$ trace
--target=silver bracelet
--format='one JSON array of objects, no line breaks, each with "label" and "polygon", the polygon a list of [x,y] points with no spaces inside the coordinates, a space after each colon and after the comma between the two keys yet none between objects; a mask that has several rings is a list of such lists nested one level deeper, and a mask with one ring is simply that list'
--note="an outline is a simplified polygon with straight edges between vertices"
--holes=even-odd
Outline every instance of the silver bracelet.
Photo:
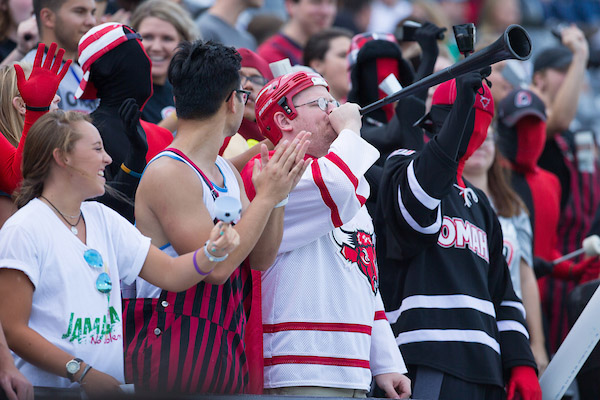
[{"label": "silver bracelet", "polygon": [[229,254],[228,253],[220,257],[215,256],[209,253],[207,248],[209,241],[207,241],[204,246],[204,253],[207,259],[212,262],[219,262],[223,261],[227,258]]},{"label": "silver bracelet", "polygon": [[87,364],[78,380],[76,381],[81,385],[84,378],[89,371],[92,367],[91,365]]}]

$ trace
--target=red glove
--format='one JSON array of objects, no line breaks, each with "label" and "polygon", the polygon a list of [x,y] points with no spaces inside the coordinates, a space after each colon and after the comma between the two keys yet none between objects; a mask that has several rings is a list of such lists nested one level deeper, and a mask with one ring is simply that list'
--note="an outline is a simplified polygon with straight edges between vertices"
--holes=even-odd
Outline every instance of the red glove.
[{"label": "red glove", "polygon": [[552,276],[564,280],[574,280],[579,281],[584,274],[589,278],[595,273],[595,276],[590,279],[596,279],[600,273],[600,264],[597,256],[589,258],[583,260],[578,263],[574,263],[568,260],[555,265],[552,272]]},{"label": "red glove", "polygon": [[511,377],[508,384],[508,391],[507,400],[515,400],[519,397],[515,397],[515,392],[518,392],[523,400],[542,400],[542,393],[534,367],[526,366],[514,366],[511,371]]},{"label": "red glove", "polygon": [[72,61],[68,60],[58,74],[64,53],[64,49],[60,49],[54,59],[57,46],[56,43],[52,43],[43,66],[42,62],[45,46],[41,42],[38,47],[31,74],[27,80],[23,70],[20,65],[15,65],[18,89],[27,109],[21,138],[17,149],[11,146],[9,142],[5,141],[0,145],[0,158],[2,162],[0,166],[0,190],[11,194],[22,180],[21,168],[23,148],[28,131],[31,127],[44,113],[48,111],[60,83],[67,71]]},{"label": "red glove", "polygon": [[70,67],[72,60],[67,60],[63,67],[59,72],[65,50],[60,48],[54,58],[57,46],[57,43],[52,43],[42,66],[45,44],[39,43],[30,78],[26,80],[24,72],[20,65],[14,65],[17,78],[17,85],[21,96],[26,105],[31,108],[46,108],[50,106],[60,83]]}]

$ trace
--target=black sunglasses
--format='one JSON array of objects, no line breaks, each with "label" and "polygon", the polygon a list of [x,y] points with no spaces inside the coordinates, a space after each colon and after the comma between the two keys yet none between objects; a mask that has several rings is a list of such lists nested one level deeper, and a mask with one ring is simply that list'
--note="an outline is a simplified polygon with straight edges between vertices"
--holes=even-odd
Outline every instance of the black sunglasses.
[{"label": "black sunglasses", "polygon": [[249,99],[249,97],[251,93],[251,91],[240,89],[234,89],[228,96],[225,100],[225,102],[228,102],[234,92],[242,94],[242,100],[244,103],[244,105],[246,105]]}]

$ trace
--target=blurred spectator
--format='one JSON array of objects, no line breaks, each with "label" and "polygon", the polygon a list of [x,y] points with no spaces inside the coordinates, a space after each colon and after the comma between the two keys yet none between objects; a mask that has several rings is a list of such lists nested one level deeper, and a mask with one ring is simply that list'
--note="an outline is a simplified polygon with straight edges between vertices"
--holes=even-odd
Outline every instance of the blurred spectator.
[{"label": "blurred spectator", "polygon": [[592,26],[597,24],[600,19],[600,3],[595,0],[539,0],[544,9],[546,20],[553,20],[571,22],[577,22]]},{"label": "blurred spectator", "polygon": [[38,39],[38,31],[35,22],[35,18],[32,16],[33,10],[32,0],[0,0],[0,62],[6,61],[11,62],[20,60],[36,43]]},{"label": "blurred spectator", "polygon": [[367,31],[371,17],[372,0],[340,0],[338,3],[338,10],[333,25],[342,28],[348,29],[355,35]]},{"label": "blurred spectator", "polygon": [[280,32],[268,39],[258,48],[257,53],[260,55],[269,63],[288,58],[292,65],[302,64],[302,57],[303,49],[310,37],[316,33],[331,26],[337,10],[337,8],[335,0],[285,0],[286,9],[288,13],[289,18]]},{"label": "blurred spectator", "polygon": [[[40,41],[48,46],[53,42],[57,43],[59,48],[65,49],[65,60],[70,59],[74,61],[65,77],[62,81],[57,92],[61,99],[59,108],[65,110],[72,110],[90,113],[96,108],[97,104],[96,100],[84,100],[75,98],[75,94],[83,77],[83,71],[80,65],[76,62],[78,58],[78,43],[82,36],[96,24],[95,13],[96,6],[94,0],[59,0],[55,1],[33,0],[34,10],[40,36]],[[35,49],[29,52],[22,60],[33,64]]]},{"label": "blurred spectator", "polygon": [[[414,81],[414,72],[411,65],[403,58],[401,50],[394,36],[389,34],[365,33],[357,35],[352,39],[352,44],[348,56],[348,62],[350,70],[351,87],[348,97],[348,101],[356,103],[362,107],[374,102],[386,96],[379,86],[383,80],[392,73],[403,88],[409,85]],[[369,113],[366,121],[375,125],[389,122],[394,114],[394,104],[388,104]]]},{"label": "blurred spectator", "polygon": [[167,0],[150,0],[142,3],[131,16],[131,26],[142,36],[142,43],[152,63],[152,71],[153,93],[142,111],[142,118],[146,121],[153,123],[158,123],[166,118],[175,111],[173,99],[172,87],[167,78],[168,67],[179,43],[184,40],[189,41],[195,40],[198,36],[197,30],[188,13],[175,2]]},{"label": "blurred spectator", "polygon": [[[573,25],[562,30],[562,41],[564,46],[547,48],[540,52],[534,60],[533,90],[545,103],[547,115],[546,142],[543,152],[538,162],[539,166],[553,173],[559,178],[561,190],[560,209],[557,250],[562,254],[566,254],[579,248],[590,227],[595,211],[600,204],[600,180],[598,173],[597,146],[592,132],[588,130],[573,131],[569,129],[577,110],[580,95],[583,85],[589,52],[587,43],[582,31]],[[566,296],[575,284],[571,282],[567,283],[549,278],[540,289],[545,314],[549,324],[548,340],[551,352],[555,352],[568,332],[568,322],[566,316]],[[581,257],[573,260],[579,261]]]},{"label": "blurred spectator", "polygon": [[261,89],[273,78],[272,74],[266,61],[257,54],[248,49],[240,48],[238,51],[242,58],[240,72],[242,88],[246,90],[250,91],[249,97],[244,109],[244,116],[238,131],[247,142],[250,147],[265,139],[257,125],[256,118],[255,102]]},{"label": "blurred spectator", "polygon": [[394,33],[395,30],[398,23],[410,15],[412,11],[412,6],[410,1],[404,0],[374,0],[371,7],[371,13],[370,20],[367,31],[371,32],[386,33]]},{"label": "blurred spectator", "polygon": [[258,47],[259,46],[272,36],[279,32],[285,21],[276,15],[268,14],[256,14],[247,25],[247,30],[255,39]]},{"label": "blurred spectator", "polygon": [[501,226],[503,237],[503,254],[508,265],[511,279],[515,292],[522,301],[524,306],[528,331],[530,335],[530,346],[538,367],[538,375],[542,375],[549,361],[545,346],[545,339],[543,329],[539,291],[536,276],[533,269],[533,238],[532,227],[527,208],[519,196],[511,187],[507,177],[511,174],[501,166],[502,161],[495,145],[494,127],[490,126],[487,137],[484,142],[465,163],[464,178],[485,193],[497,215]]},{"label": "blurred spectator", "polygon": [[244,47],[252,50],[256,50],[256,41],[254,37],[246,31],[241,29],[236,25],[238,18],[242,12],[249,8],[258,8],[262,6],[264,0],[215,0],[214,4],[197,18],[196,23],[203,39],[215,41],[223,44],[227,46],[233,46],[237,48]]},{"label": "blurred spectator", "polygon": [[324,77],[330,86],[330,92],[334,98],[343,103],[348,95],[350,88],[350,81],[348,71],[348,67],[347,54],[350,48],[352,36],[351,32],[345,29],[332,27],[324,30],[312,36],[307,43],[304,50],[303,59],[303,64],[310,67]]},{"label": "blurred spectator", "polygon": [[[452,26],[449,20],[436,0],[415,0],[412,4],[412,13],[405,19],[421,23],[429,22],[441,28],[446,28],[446,32],[444,38],[440,44],[440,50],[444,56],[450,57],[451,61],[455,61],[460,55],[457,48],[452,31]],[[420,47],[415,42],[401,41],[400,44],[404,56],[408,59],[413,59],[421,53]],[[399,29],[404,21],[402,21],[397,25]],[[450,54],[446,53],[450,50]]]},{"label": "blurred spectator", "polygon": [[[505,31],[508,26],[512,24],[521,24],[521,19],[520,0],[485,0],[483,5],[478,23],[477,35],[489,35],[496,38]],[[471,22],[475,21],[467,21]]]},{"label": "blurred spectator", "polygon": [[468,21],[467,19],[469,15],[469,0],[436,0],[442,12],[449,20],[450,26],[472,22],[475,21]]}]

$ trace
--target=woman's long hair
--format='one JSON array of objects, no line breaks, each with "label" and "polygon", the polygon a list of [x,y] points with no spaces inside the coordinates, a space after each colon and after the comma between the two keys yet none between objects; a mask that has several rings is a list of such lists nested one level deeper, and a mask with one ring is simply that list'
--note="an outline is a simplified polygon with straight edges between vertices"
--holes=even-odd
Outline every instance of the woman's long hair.
[{"label": "woman's long hair", "polygon": [[[15,108],[12,103],[14,97],[20,96],[17,85],[16,73],[13,65],[9,65],[0,67],[0,92],[2,95],[0,98],[0,131],[13,146],[18,146],[24,124],[24,118]],[[22,68],[27,76],[31,71],[31,65],[27,63],[18,63]]]},{"label": "woman's long hair", "polygon": [[89,116],[80,112],[56,110],[43,115],[31,128],[28,133],[23,153],[22,171],[23,179],[21,186],[14,194],[15,202],[18,208],[23,207],[32,199],[41,195],[43,191],[45,182],[48,177],[54,161],[53,153],[55,149],[59,149],[63,154],[69,153],[73,148],[76,142],[81,136],[74,128],[74,123],[83,121],[90,122]]},{"label": "woman's long hair", "polygon": [[494,161],[488,171],[488,188],[498,215],[504,217],[509,218],[520,214],[522,210],[528,213],[528,209],[522,200],[509,184],[511,172],[510,170],[502,166],[502,159],[497,149],[495,149]]}]

